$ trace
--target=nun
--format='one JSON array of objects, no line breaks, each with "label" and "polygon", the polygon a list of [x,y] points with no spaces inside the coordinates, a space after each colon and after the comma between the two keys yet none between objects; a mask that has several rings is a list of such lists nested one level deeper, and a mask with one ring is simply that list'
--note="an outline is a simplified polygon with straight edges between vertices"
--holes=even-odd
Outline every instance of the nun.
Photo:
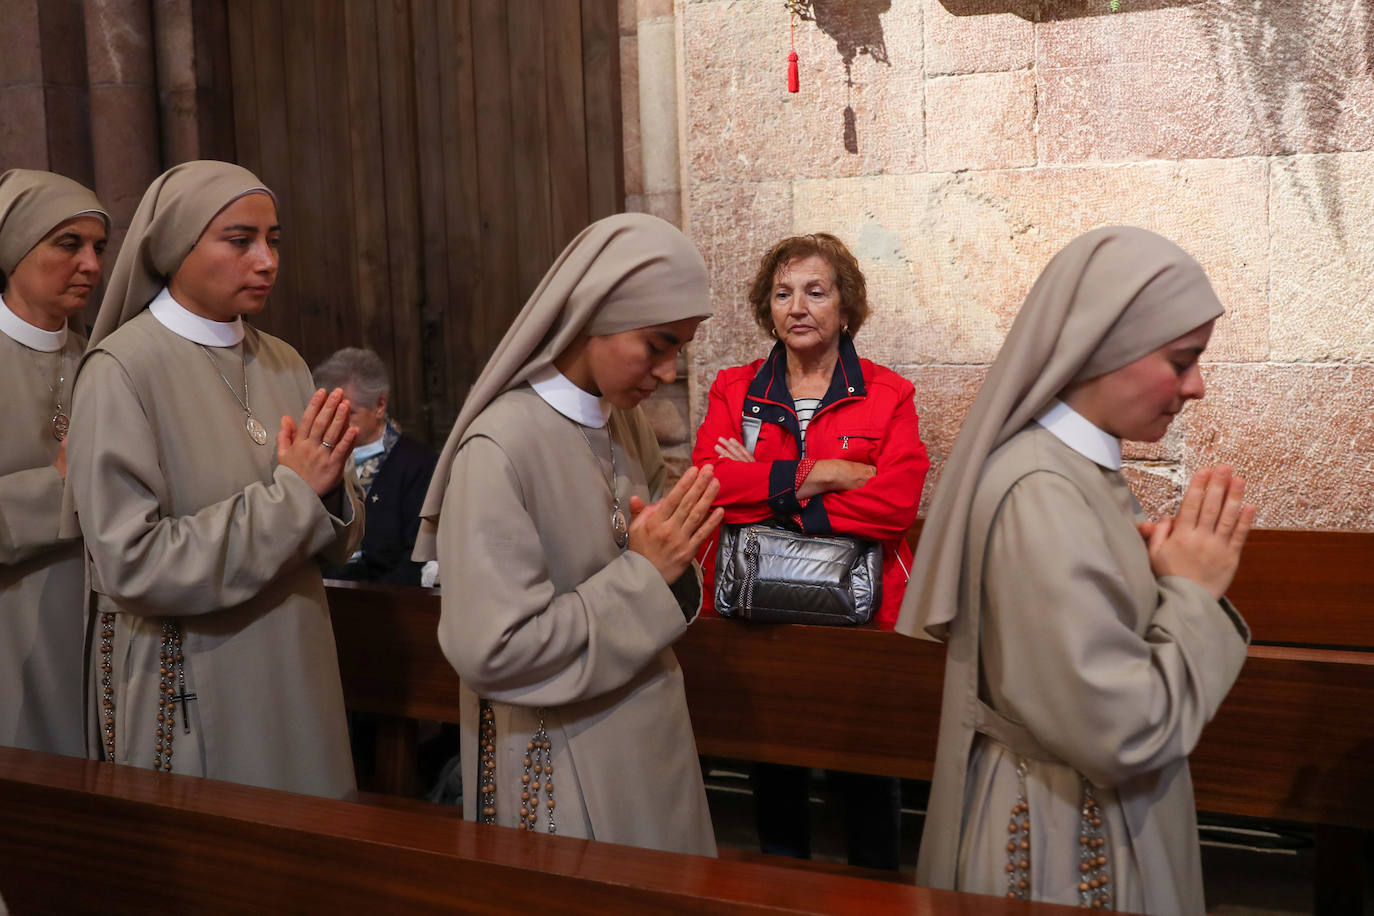
[{"label": "nun", "polygon": [[1246,656],[1248,628],[1226,598],[1255,510],[1243,502],[1244,481],[1224,466],[1202,469],[1191,479],[1175,517],[1147,523],[1122,471],[1121,440],[1157,441],[1187,402],[1205,394],[1198,361],[1223,310],[1201,266],[1174,243],[1142,229],[1110,227],[1087,232],[1058,253],[1034,284],[959,434],[923,532],[897,629],[949,641],[936,767],[916,881],[928,886],[1140,913],[1201,915],[1205,907],[1188,756],[1233,683]]},{"label": "nun", "polygon": [[710,509],[719,487],[709,470],[689,469],[672,489],[652,429],[638,405],[660,385],[674,381],[678,356],[710,309],[707,273],[701,255],[677,229],[654,216],[627,213],[603,219],[583,231],[561,254],[511,326],[468,396],[445,447],[425,503],[416,560],[439,559],[443,587],[439,642],[461,679],[461,755],[465,817],[490,824],[712,857],[716,850],[680,669],[670,647],[698,615],[701,604],[700,572],[691,558],[719,523],[722,511]]},{"label": "nun", "polygon": [[361,540],[363,510],[349,471],[356,428],[346,426],[350,407],[340,391],[315,390],[306,364],[293,348],[243,321],[263,310],[276,278],[281,231],[274,194],[251,172],[230,163],[203,161],[178,165],[155,180],[142,199],[117,260],[78,379],[69,451],[69,491],[89,557],[92,750],[100,760],[326,797],[346,797],[355,790],[338,664],[319,563],[343,563]]},{"label": "nun", "polygon": [[14,169],[0,175],[0,386],[6,394],[5,433],[0,439],[0,745],[81,757],[85,749],[82,719],[83,583],[81,541],[59,535],[64,483],[67,470],[66,447],[74,375],[85,346],[85,337],[69,328],[69,320],[82,312],[99,286],[110,219],[93,193],[77,182],[49,172]]}]

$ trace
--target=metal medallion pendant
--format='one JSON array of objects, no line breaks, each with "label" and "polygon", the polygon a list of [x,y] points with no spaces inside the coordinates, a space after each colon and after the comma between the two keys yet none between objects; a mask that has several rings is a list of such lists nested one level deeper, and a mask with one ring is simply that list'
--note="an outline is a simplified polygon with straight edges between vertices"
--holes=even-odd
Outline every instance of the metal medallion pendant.
[{"label": "metal medallion pendant", "polygon": [[265,445],[268,440],[268,435],[266,430],[262,424],[254,417],[250,416],[247,418],[245,426],[249,436],[257,445]]},{"label": "metal medallion pendant", "polygon": [[63,412],[58,412],[51,418],[52,433],[54,438],[58,441],[64,441],[67,435],[69,428],[69,419]]},{"label": "metal medallion pendant", "polygon": [[627,514],[617,505],[611,515],[611,527],[616,545],[623,550],[629,545],[629,523]]}]

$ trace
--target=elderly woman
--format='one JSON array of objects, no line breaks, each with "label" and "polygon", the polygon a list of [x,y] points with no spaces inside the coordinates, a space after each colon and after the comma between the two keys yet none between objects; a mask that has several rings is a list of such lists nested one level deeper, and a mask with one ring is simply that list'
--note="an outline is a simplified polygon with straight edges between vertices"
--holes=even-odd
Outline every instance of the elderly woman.
[{"label": "elderly woman", "polygon": [[462,775],[465,817],[487,823],[687,853],[715,855],[715,845],[679,666],[670,648],[699,613],[700,583],[691,558],[720,522],[711,472],[690,471],[665,495],[666,468],[640,403],[661,384],[673,382],[677,357],[710,310],[703,258],[680,232],[662,219],[625,213],[595,222],[567,246],[511,326],[469,394],[445,447],[424,507],[417,559],[439,558],[444,586],[438,640],[461,679]]},{"label": "elderly woman", "polygon": [[341,388],[352,409],[349,422],[359,430],[352,457],[359,484],[367,500],[367,525],[361,546],[343,567],[326,570],[327,577],[420,586],[422,565],[411,559],[420,524],[420,510],[438,457],[430,447],[402,432],[389,415],[390,384],[387,369],[379,355],[370,350],[352,347],[338,350],[313,370],[316,384],[327,389]]},{"label": "elderly woman", "polygon": [[[836,236],[820,233],[781,240],[763,257],[748,296],[759,329],[777,340],[768,357],[718,373],[693,452],[694,466],[714,469],[721,488],[716,504],[724,508],[726,524],[778,519],[812,535],[847,535],[879,542],[883,551],[882,603],[875,615],[879,627],[892,628],[905,591],[912,556],[904,536],[914,523],[929,462],[919,432],[912,384],[895,372],[858,356],[853,340],[868,316],[865,279],[853,255]],[[846,799],[851,864],[896,869],[900,835],[899,783],[879,777],[838,776]],[[760,834],[764,851],[809,857],[806,772],[793,767],[755,767],[753,780]],[[709,549],[702,562],[713,569],[714,551]]]},{"label": "elderly woman", "polygon": [[97,755],[119,763],[322,796],[345,797],[355,790],[337,659],[319,562],[343,563],[361,539],[362,504],[351,485],[351,452],[357,434],[341,391],[314,390],[309,371],[295,350],[242,320],[263,310],[277,275],[280,228],[275,197],[252,172],[224,162],[188,162],[158,177],[143,197],[120,252],[78,380],[70,449],[70,488],[89,555],[94,605],[90,652]]},{"label": "elderly woman", "polygon": [[79,540],[59,536],[72,382],[86,342],[67,323],[84,309],[100,281],[109,219],[92,192],[68,178],[42,171],[12,170],[0,175],[0,385],[6,393],[5,434],[0,440],[0,744],[81,757],[86,747],[82,723],[83,589],[82,556]]},{"label": "elderly woman", "polygon": [[961,430],[925,528],[898,629],[949,639],[936,768],[917,879],[929,886],[1153,914],[1201,914],[1205,906],[1188,755],[1237,676],[1246,655],[1247,628],[1223,595],[1232,580],[1255,510],[1242,502],[1244,482],[1223,465],[1196,473],[1174,518],[1147,524],[1123,474],[1120,440],[1157,441],[1187,402],[1205,393],[1197,363],[1223,310],[1200,265],[1176,245],[1145,230],[1112,226],[1079,236],[1053,259],[1033,287]]}]

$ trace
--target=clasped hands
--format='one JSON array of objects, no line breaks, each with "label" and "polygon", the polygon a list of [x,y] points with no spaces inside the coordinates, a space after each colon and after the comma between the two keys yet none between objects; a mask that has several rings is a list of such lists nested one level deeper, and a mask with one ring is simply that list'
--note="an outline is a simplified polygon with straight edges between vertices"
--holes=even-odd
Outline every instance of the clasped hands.
[{"label": "clasped hands", "polygon": [[690,468],[664,498],[648,506],[637,495],[630,498],[629,509],[632,519],[629,529],[629,549],[646,557],[671,585],[686,572],[701,546],[717,528],[723,518],[724,509],[711,507],[721,488],[710,467],[700,468]]},{"label": "clasped hands", "polygon": [[1233,579],[1256,512],[1255,505],[1244,503],[1245,479],[1233,475],[1230,465],[1200,468],[1192,477],[1176,515],[1153,522],[1143,522],[1138,527],[1147,544],[1152,569],[1156,576],[1181,576],[1199,583],[1219,601]]},{"label": "clasped hands", "polygon": [[348,425],[352,405],[344,397],[342,389],[337,388],[328,393],[323,389],[316,390],[297,424],[290,416],[282,416],[276,444],[278,463],[295,471],[322,498],[341,484],[345,467],[350,460],[359,429]]}]

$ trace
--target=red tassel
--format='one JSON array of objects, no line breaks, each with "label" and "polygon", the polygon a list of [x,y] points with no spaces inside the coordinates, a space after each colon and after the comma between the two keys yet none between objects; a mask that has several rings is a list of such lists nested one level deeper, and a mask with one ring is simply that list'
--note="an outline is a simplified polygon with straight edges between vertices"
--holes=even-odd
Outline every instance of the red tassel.
[{"label": "red tassel", "polygon": [[788,89],[789,93],[799,93],[799,79],[798,56],[794,49],[788,56]]}]

